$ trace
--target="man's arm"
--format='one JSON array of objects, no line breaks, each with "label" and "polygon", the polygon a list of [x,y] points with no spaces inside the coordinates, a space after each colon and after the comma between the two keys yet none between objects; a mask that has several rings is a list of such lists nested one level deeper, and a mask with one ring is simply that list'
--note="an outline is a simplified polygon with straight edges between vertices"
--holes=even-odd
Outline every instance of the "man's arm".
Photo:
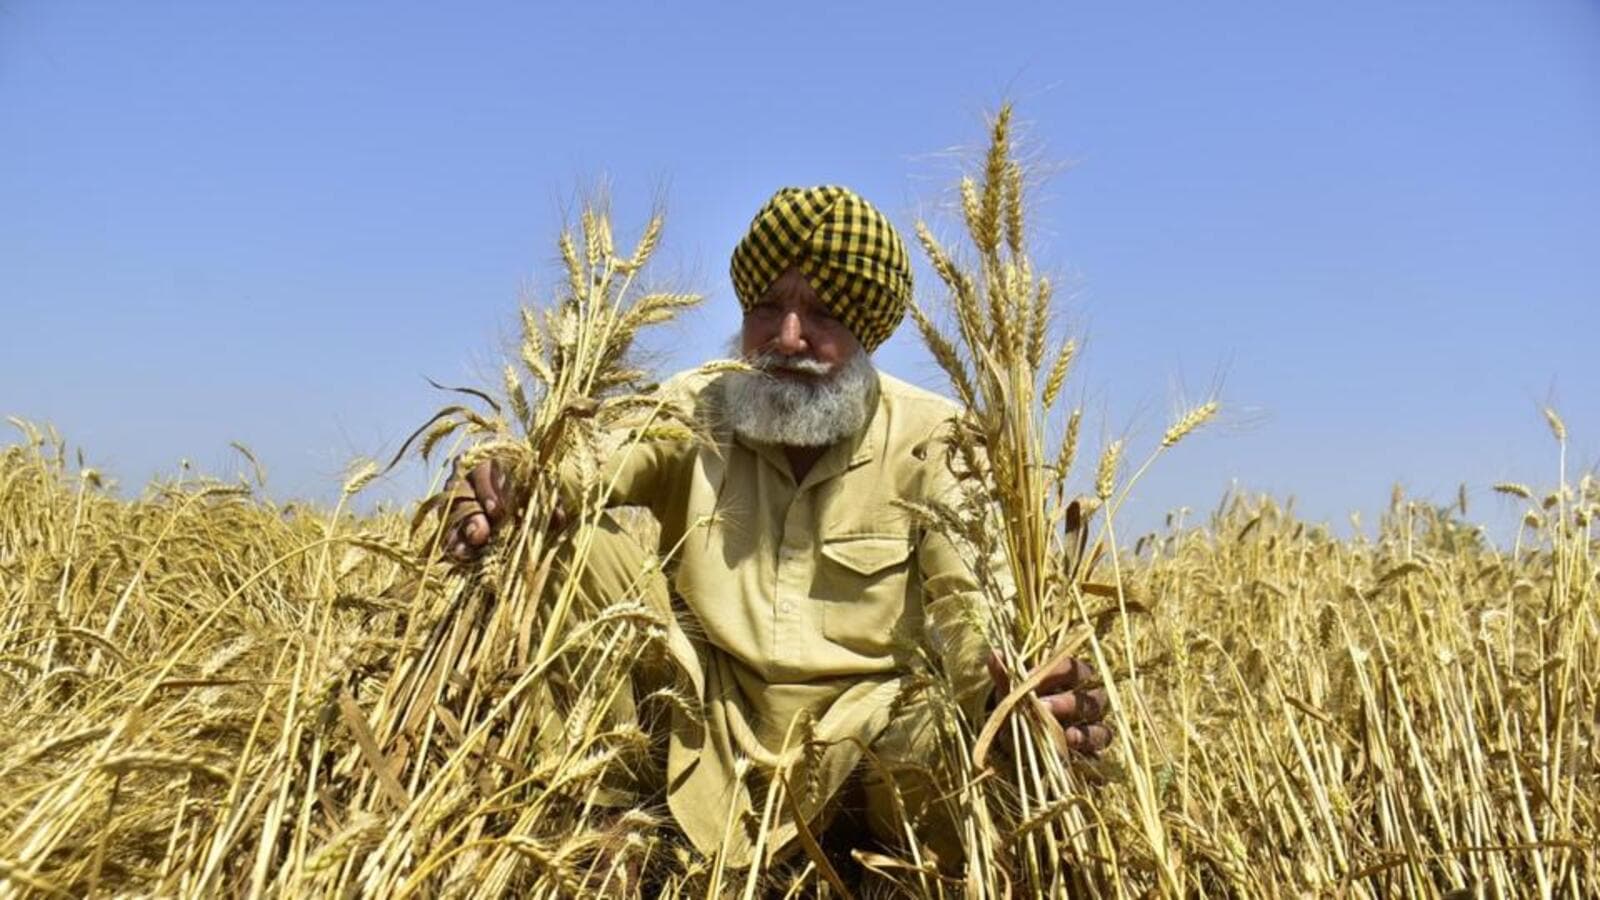
[{"label": "man's arm", "polygon": [[[931,527],[926,529],[918,545],[918,562],[922,573],[925,622],[957,694],[957,700],[972,722],[982,722],[996,699],[1010,692],[1013,681],[999,655],[990,648],[983,633],[992,594],[1008,596],[1014,592],[1007,559],[999,548],[985,563],[987,576],[996,580],[987,592],[966,557],[948,536]],[[1103,721],[1108,708],[1107,698],[1092,667],[1080,659],[1066,659],[1043,676],[1035,690],[1039,702],[1060,722],[1070,748],[1090,755],[1097,754],[1109,744],[1112,733]]]},{"label": "man's arm", "polygon": [[[927,632],[956,693],[956,700],[972,722],[981,722],[991,699],[992,684],[986,673],[986,662],[992,653],[984,632],[989,600],[967,560],[952,540],[933,525],[924,528],[917,546],[917,563],[922,576],[922,595]],[[1003,571],[1003,560],[1000,568],[991,567],[991,571]]]},{"label": "man's arm", "polygon": [[[627,423],[619,423],[607,452],[601,453],[597,483],[609,486],[605,506],[647,506],[660,517],[663,511],[658,508],[670,491],[663,490],[683,474],[677,470],[690,457],[696,438],[683,429],[681,436],[634,439]],[[503,466],[487,460],[466,473],[458,472],[446,483],[443,493],[447,510],[443,548],[449,557],[459,562],[475,558],[509,519],[522,510],[523,494]],[[580,504],[583,486],[575,467],[562,464],[558,473],[562,509],[573,510]],[[684,394],[682,377],[661,386],[660,390],[677,395]],[[553,524],[558,529],[566,523],[559,509]]]}]

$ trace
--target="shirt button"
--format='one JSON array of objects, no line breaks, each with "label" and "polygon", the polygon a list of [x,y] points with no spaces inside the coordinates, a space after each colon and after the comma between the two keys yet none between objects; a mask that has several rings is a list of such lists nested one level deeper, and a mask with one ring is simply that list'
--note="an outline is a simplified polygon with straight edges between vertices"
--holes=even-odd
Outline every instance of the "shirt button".
[{"label": "shirt button", "polygon": [[779,608],[780,612],[787,614],[793,612],[794,608],[794,604],[790,601],[785,600],[780,603]]}]

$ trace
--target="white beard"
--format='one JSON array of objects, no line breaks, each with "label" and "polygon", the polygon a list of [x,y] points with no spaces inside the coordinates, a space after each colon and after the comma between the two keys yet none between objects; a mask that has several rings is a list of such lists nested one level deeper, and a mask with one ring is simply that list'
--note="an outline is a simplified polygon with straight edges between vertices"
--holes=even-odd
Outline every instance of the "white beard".
[{"label": "white beard", "polygon": [[[810,447],[827,446],[863,430],[876,399],[878,376],[866,353],[858,350],[844,366],[830,376],[828,367],[814,359],[787,357],[764,350],[746,361],[760,371],[756,373],[730,373],[724,377],[727,422],[736,434],[749,441],[783,446]],[[798,380],[770,374],[787,370],[828,377],[816,382]]]}]

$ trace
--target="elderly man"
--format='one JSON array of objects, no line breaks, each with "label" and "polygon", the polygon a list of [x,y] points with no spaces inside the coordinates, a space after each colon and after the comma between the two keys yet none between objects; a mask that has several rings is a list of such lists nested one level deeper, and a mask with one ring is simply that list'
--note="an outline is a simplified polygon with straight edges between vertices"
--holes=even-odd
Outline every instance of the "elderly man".
[{"label": "elderly man", "polygon": [[[696,714],[674,710],[664,784],[672,813],[694,845],[740,865],[751,857],[751,779],[759,783],[779,766],[786,742],[809,737],[812,751],[788,758],[798,808],[807,820],[826,816],[829,801],[856,772],[869,826],[886,840],[899,838],[893,789],[943,864],[954,865],[963,855],[949,799],[932,796],[925,771],[939,752],[927,706],[904,689],[932,646],[956,684],[959,703],[979,717],[1002,678],[962,607],[983,601],[969,561],[941,534],[917,526],[897,502],[945,498],[954,484],[939,455],[924,449],[960,412],[951,402],[876,371],[869,356],[900,324],[913,289],[905,245],[882,213],[844,187],[781,189],[759,212],[732,256],[732,281],[744,313],[738,350],[757,372],[680,376],[662,387],[680,396],[715,440],[643,444],[611,461],[612,504],[648,507],[661,522],[660,551],[674,550],[664,577],[638,587],[647,551],[617,529],[603,530],[580,576],[587,590],[614,597],[642,591],[659,610],[677,609],[671,634],[677,660],[704,707]],[[1091,685],[1089,668],[1076,660],[1045,680],[1041,692],[1075,748],[1093,754],[1107,743],[1104,694]],[[513,507],[494,470],[482,465],[459,486],[448,551],[465,559],[482,547]],[[785,815],[770,837],[777,847],[796,834],[795,822]],[[865,747],[880,765],[862,765]]]}]

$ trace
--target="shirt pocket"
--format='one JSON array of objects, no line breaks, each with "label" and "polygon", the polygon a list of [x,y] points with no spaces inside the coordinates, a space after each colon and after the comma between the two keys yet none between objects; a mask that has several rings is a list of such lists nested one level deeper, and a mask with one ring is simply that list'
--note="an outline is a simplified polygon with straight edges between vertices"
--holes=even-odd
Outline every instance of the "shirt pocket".
[{"label": "shirt pocket", "polygon": [[908,592],[911,588],[911,545],[908,535],[877,533],[828,536],[822,541],[820,552],[824,559],[818,573],[823,603],[823,633],[828,640],[856,653],[868,656],[887,656],[907,633]]}]

